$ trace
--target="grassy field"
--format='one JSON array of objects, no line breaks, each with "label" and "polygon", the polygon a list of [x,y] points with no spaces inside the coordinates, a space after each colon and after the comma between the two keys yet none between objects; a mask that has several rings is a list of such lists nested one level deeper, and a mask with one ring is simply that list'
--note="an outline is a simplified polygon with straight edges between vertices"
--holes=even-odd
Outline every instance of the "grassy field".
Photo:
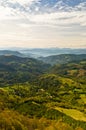
[{"label": "grassy field", "polygon": [[62,112],[76,120],[83,121],[85,121],[86,123],[86,118],[85,114],[82,114],[84,113],[74,109],[67,109],[59,107],[55,107],[55,109],[60,111],[61,112]]}]

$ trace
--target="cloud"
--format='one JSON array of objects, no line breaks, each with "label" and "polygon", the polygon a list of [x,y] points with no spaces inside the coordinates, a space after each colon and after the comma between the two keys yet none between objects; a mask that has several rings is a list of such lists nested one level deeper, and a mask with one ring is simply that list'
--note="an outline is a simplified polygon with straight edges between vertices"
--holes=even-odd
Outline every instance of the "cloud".
[{"label": "cloud", "polygon": [[[72,0],[55,0],[51,1],[47,0],[0,0],[0,33],[4,33],[3,34],[3,40],[5,36],[6,40],[8,36],[6,33],[10,32],[9,33],[9,40],[11,35],[11,39],[17,39],[19,42],[19,39],[22,39],[22,41],[27,41],[32,38],[33,39],[64,39],[65,36],[68,40],[69,43],[70,39],[69,37],[73,38],[74,37],[78,38],[78,36],[82,37],[85,34],[86,30],[86,4],[85,0],[78,0],[76,3],[76,0],[70,1]],[[18,33],[20,35],[15,35]],[[57,40],[60,41],[62,40]]]},{"label": "cloud", "polygon": [[26,4],[32,4],[34,2],[38,2],[38,0],[10,0],[10,2],[14,2],[12,1],[19,3],[23,5]]},{"label": "cloud", "polygon": [[[85,8],[86,6],[86,2],[80,3],[77,5],[73,7],[71,7],[64,2],[62,0],[55,3],[53,7],[49,9],[48,5],[47,3],[45,7],[44,5],[44,9],[43,11],[43,7],[41,11],[40,10],[40,4],[38,3],[37,5],[37,3],[40,0],[3,0],[3,1],[1,0],[0,3],[0,18],[1,20],[6,18],[7,19],[15,19],[13,18],[20,19],[24,19],[28,20],[33,23],[40,24],[50,24],[58,26],[59,25],[64,25],[64,26],[68,24],[68,25],[75,24],[79,24],[81,26],[86,26],[86,14],[85,16],[86,12]],[[46,8],[50,11],[51,12],[47,12]],[[34,5],[35,3],[36,3],[36,5]],[[33,8],[34,6],[34,10]],[[71,13],[70,11],[71,9]]]}]

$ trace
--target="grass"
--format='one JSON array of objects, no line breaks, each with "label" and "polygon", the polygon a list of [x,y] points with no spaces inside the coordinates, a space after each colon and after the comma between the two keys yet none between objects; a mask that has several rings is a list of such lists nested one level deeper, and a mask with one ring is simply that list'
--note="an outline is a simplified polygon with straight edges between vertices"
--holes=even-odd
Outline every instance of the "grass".
[{"label": "grass", "polygon": [[83,121],[85,121],[86,123],[86,117],[83,112],[78,111],[80,110],[72,109],[67,109],[59,107],[55,107],[56,110],[58,110],[63,113],[71,117],[76,120]]},{"label": "grass", "polygon": [[82,100],[84,103],[85,105],[86,103],[86,95],[85,94],[81,94],[80,96]]}]

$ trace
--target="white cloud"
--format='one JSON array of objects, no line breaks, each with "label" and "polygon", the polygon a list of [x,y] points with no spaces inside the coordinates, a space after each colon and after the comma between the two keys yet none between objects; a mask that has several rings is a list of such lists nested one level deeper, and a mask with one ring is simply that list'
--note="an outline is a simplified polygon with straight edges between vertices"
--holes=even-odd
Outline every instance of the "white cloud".
[{"label": "white cloud", "polygon": [[84,3],[80,3],[79,5],[75,6],[75,10],[77,10],[84,11],[82,10],[86,11],[86,2],[82,2]]},{"label": "white cloud", "polygon": [[15,1],[23,5],[24,4],[32,4],[34,2],[38,2],[38,0],[9,0],[11,1]]},{"label": "white cloud", "polygon": [[27,5],[34,3],[34,2],[38,2],[40,0],[0,0],[0,2],[1,4],[6,6],[7,5],[11,6],[11,3],[13,5],[14,3],[14,6],[18,4],[19,3],[21,5],[29,4]]},{"label": "white cloud", "polygon": [[[27,41],[33,39],[35,40],[33,41],[40,39],[40,40],[47,39],[55,39],[58,41],[62,41],[57,39],[63,39],[70,41],[71,38],[78,38],[79,35],[81,38],[86,31],[86,2],[80,4],[73,7],[71,7],[65,4],[61,1],[62,2],[57,2],[53,7],[49,7],[49,5],[47,4],[42,6],[39,0],[0,0],[0,37],[2,37],[2,39],[0,38],[1,40],[6,41],[7,37],[9,37],[9,39],[13,41],[13,39],[15,39],[19,41],[20,38],[22,41]],[[5,33],[8,33],[9,31],[9,36]],[[2,32],[3,38],[1,35]],[[66,39],[64,38],[65,36],[66,38]],[[79,40],[80,42],[80,37]],[[85,37],[84,40],[85,42]],[[3,27],[2,25],[3,23]],[[11,35],[11,39],[10,37]]]}]

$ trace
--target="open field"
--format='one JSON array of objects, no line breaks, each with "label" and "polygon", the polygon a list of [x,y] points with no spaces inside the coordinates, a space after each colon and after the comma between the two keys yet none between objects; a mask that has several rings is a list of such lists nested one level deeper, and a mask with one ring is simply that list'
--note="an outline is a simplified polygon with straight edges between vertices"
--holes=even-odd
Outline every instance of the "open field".
[{"label": "open field", "polygon": [[60,111],[61,112],[62,112],[67,115],[71,117],[76,120],[83,121],[85,121],[86,123],[86,118],[85,114],[82,114],[84,113],[74,109],[67,109],[59,107],[56,107],[55,109]]}]

